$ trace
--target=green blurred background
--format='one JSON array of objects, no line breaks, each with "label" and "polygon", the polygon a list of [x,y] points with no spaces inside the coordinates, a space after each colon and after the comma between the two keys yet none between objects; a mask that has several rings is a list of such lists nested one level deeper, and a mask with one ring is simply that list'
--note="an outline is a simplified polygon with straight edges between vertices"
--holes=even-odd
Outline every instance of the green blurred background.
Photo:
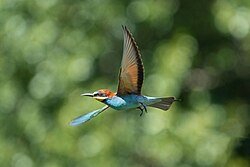
[{"label": "green blurred background", "polygon": [[[199,0],[195,1],[175,0],[138,0],[134,1],[98,0],[0,0],[0,123],[0,167],[153,167],[245,167],[250,166],[250,34],[250,0]],[[122,25],[127,25],[134,36],[141,51],[145,67],[145,77],[143,91],[144,95],[163,96],[175,96],[182,99],[182,102],[175,103],[168,112],[150,108],[148,113],[139,118],[140,111],[118,112],[110,109],[90,122],[77,127],[68,126],[70,120],[84,113],[100,108],[103,104],[88,98],[79,97],[81,93],[93,91],[104,88],[116,90],[118,70],[120,65],[123,44]]]}]

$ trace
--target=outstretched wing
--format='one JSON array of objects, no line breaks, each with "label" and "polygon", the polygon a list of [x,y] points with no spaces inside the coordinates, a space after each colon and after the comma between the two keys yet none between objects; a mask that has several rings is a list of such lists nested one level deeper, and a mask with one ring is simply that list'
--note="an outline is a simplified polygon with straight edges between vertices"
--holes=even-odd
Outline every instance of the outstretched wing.
[{"label": "outstretched wing", "polygon": [[138,49],[138,47],[132,35],[129,31],[126,26],[123,26],[124,40],[123,54],[120,71],[119,76],[118,90],[117,93],[118,95],[135,94],[141,94],[141,88],[143,83],[144,73],[144,69],[140,53]]},{"label": "outstretched wing", "polygon": [[84,123],[90,120],[98,115],[102,112],[104,111],[108,108],[110,107],[106,105],[107,106],[105,106],[102,108],[88,113],[78,117],[72,120],[69,125],[72,126],[76,126],[80,124]]}]

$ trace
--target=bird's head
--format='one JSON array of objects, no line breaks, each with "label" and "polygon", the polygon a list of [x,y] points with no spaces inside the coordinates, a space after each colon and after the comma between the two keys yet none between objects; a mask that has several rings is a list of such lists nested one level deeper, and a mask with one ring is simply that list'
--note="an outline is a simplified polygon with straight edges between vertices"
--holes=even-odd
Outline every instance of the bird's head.
[{"label": "bird's head", "polygon": [[101,90],[96,91],[93,93],[85,93],[80,95],[82,96],[86,96],[91,97],[97,100],[102,102],[103,101],[108,98],[110,98],[116,95],[116,93],[114,93],[109,90],[105,89],[101,89]]}]

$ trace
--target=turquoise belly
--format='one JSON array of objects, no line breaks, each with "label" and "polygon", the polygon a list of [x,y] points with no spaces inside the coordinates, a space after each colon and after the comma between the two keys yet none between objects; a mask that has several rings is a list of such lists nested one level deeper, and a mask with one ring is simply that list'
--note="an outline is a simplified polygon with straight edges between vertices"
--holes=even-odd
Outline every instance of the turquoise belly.
[{"label": "turquoise belly", "polygon": [[112,108],[118,110],[125,110],[129,109],[136,108],[140,105],[139,104],[138,100],[141,100],[139,99],[144,97],[142,96],[133,95],[130,95],[126,96],[120,96],[122,97],[115,96],[109,99],[105,100],[105,102],[104,103],[108,105]]}]

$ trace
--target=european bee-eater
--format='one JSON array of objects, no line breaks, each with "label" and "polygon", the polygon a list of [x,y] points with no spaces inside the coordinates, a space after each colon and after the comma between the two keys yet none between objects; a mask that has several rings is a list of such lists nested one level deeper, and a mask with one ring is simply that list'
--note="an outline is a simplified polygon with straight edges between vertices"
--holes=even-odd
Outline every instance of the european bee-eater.
[{"label": "european bee-eater", "polygon": [[111,92],[110,90],[104,89],[99,90],[93,93],[85,93],[80,96],[88,96],[93,98],[105,104],[106,104],[103,108],[93,111],[73,119],[70,123],[71,126],[75,126],[88,121],[95,117],[99,114],[104,111],[110,107],[116,110],[139,109],[141,112],[140,117],[144,111],[147,112],[147,106],[156,108],[164,110],[168,110],[173,102],[178,100],[174,97],[154,97],[144,96],[141,94],[141,90],[143,82],[144,74],[144,69],[140,53],[137,45],[132,35],[129,31],[126,26],[122,26],[123,30],[124,38],[123,55],[120,69],[119,74],[118,89],[116,93]]}]

